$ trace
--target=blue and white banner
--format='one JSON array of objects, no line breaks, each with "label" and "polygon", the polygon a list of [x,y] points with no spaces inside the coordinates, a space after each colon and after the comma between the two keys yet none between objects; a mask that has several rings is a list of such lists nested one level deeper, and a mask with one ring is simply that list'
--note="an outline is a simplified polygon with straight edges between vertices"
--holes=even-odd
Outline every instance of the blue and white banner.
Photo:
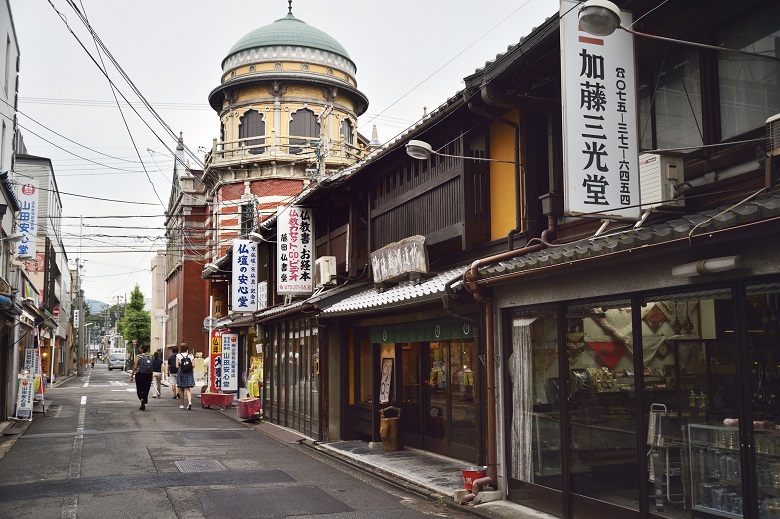
[{"label": "blue and white banner", "polygon": [[221,338],[222,342],[221,363],[222,367],[221,380],[221,391],[226,392],[236,392],[238,389],[238,334],[223,334]]},{"label": "blue and white banner", "polygon": [[23,375],[19,375],[19,382],[17,400],[16,404],[15,417],[19,419],[32,419],[34,392],[34,378],[31,376]]},{"label": "blue and white banner", "polygon": [[257,290],[257,244],[249,240],[233,240],[232,263],[232,312],[253,312],[257,310],[258,303]]},{"label": "blue and white banner", "polygon": [[22,240],[16,246],[16,256],[29,255],[35,258],[36,254],[37,220],[38,182],[36,179],[26,179],[25,184],[20,184],[18,196],[20,202],[21,208],[18,214],[18,227],[23,236]]}]

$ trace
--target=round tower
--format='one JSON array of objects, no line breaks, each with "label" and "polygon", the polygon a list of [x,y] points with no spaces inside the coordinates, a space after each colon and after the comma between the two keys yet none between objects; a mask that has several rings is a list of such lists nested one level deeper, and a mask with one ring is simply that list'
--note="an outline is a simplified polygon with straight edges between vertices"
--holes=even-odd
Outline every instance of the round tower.
[{"label": "round tower", "polygon": [[206,157],[204,183],[220,205],[214,215],[221,234],[211,242],[221,248],[230,234],[228,228],[233,227],[239,234],[246,234],[247,203],[252,200],[254,223],[274,213],[278,204],[301,191],[307,183],[359,160],[368,152],[368,143],[357,135],[357,118],[367,110],[368,100],[357,88],[355,64],[344,47],[330,35],[294,17],[290,0],[287,15],[270,24],[251,31],[236,42],[223,60],[220,85],[209,94],[209,103],[220,117],[220,133]]}]

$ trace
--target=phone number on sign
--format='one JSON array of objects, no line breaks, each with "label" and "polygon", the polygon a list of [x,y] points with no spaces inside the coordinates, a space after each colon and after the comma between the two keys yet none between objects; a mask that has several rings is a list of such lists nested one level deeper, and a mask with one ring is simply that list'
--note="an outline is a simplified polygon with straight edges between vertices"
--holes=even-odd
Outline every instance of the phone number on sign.
[{"label": "phone number on sign", "polygon": [[280,284],[279,287],[279,291],[312,291],[312,284]]}]

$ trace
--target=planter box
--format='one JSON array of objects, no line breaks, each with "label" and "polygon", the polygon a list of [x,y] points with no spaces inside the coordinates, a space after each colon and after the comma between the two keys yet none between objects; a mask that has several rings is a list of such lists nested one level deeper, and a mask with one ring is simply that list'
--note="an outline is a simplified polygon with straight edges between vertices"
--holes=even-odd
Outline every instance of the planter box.
[{"label": "planter box", "polygon": [[202,393],[200,394],[202,408],[207,408],[213,405],[224,408],[231,407],[235,395],[231,393]]}]

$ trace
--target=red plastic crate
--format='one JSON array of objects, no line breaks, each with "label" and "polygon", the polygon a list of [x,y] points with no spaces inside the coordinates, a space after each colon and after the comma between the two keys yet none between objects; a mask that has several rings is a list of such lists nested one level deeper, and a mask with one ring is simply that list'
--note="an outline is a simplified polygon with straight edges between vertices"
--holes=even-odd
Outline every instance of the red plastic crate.
[{"label": "red plastic crate", "polygon": [[261,403],[261,399],[254,397],[248,397],[246,398],[238,399],[238,414],[240,418],[245,419],[251,419],[254,415],[260,411]]},{"label": "red plastic crate", "polygon": [[212,405],[218,406],[226,408],[231,406],[234,398],[234,394],[230,393],[201,393],[200,397],[201,399],[201,404],[203,408],[209,407]]}]

